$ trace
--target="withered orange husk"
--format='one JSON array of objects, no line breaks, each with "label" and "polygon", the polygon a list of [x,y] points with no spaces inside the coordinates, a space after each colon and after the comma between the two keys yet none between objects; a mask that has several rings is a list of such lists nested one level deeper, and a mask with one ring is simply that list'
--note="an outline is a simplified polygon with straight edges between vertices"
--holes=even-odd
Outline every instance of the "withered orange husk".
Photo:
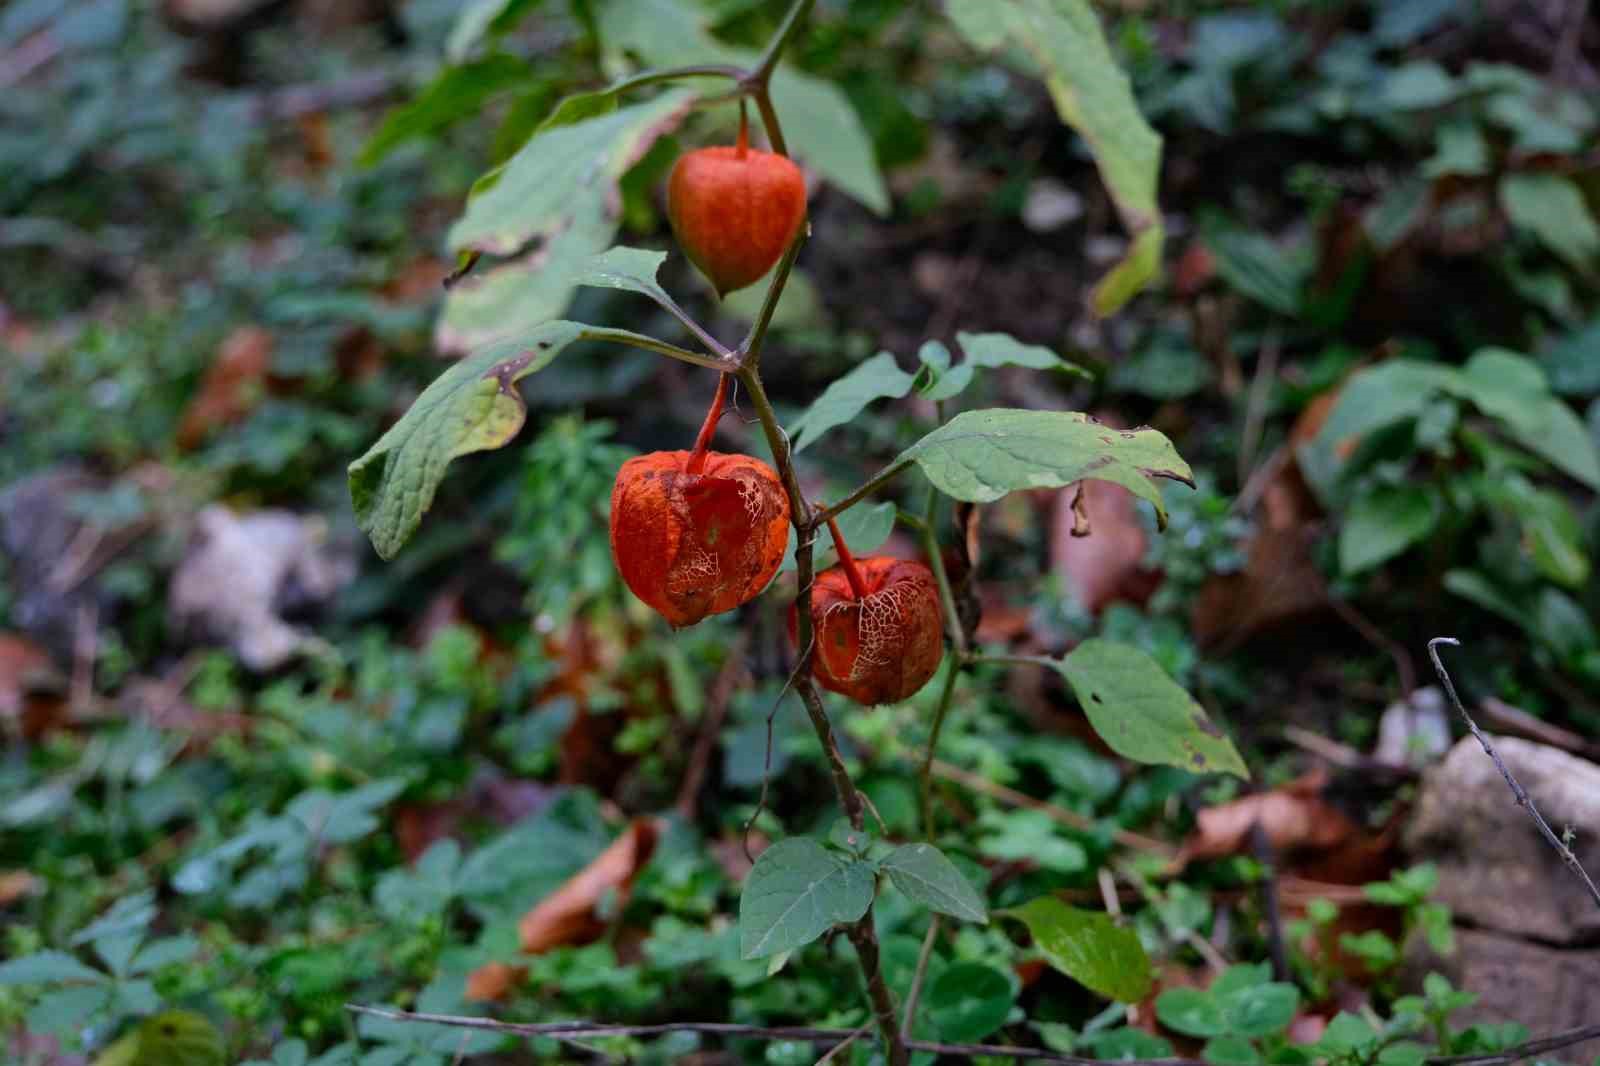
[{"label": "withered orange husk", "polygon": [[[903,701],[917,692],[935,675],[943,655],[942,619],[936,581],[928,567],[918,562],[879,556],[855,560],[867,594],[857,599],[844,569],[833,566],[816,577],[812,592],[812,611],[815,642],[812,671],[819,685],[868,706]],[[795,636],[795,615],[791,612],[790,635]]]},{"label": "withered orange husk", "polygon": [[691,261],[703,272],[722,296],[758,281],[778,262],[804,222],[806,211],[805,181],[799,168],[787,157],[750,148],[723,146],[698,149],[678,158],[668,181],[668,213],[677,241]]},{"label": "withered orange husk", "polygon": [[733,610],[758,595],[776,574],[786,551],[790,511],[788,498],[776,473],[766,463],[747,455],[707,452],[701,473],[687,473],[690,451],[654,452],[625,462],[619,471],[613,487],[610,522],[611,547],[619,571],[632,592],[676,627],[689,626],[712,614]]}]

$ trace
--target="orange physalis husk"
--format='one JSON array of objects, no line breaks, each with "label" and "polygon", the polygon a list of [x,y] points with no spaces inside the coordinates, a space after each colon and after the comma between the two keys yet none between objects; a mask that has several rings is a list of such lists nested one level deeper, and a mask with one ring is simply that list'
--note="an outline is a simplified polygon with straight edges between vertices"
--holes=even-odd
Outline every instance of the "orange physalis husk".
[{"label": "orange physalis husk", "polygon": [[693,451],[655,452],[628,460],[618,472],[612,494],[610,524],[611,547],[619,572],[632,592],[676,627],[689,626],[712,614],[733,610],[760,594],[778,570],[786,550],[790,511],[788,497],[777,474],[765,462],[747,455],[710,452],[708,446],[726,396],[726,374]]},{"label": "orange physalis husk", "polygon": [[778,262],[797,234],[806,216],[806,188],[801,170],[786,156],[750,148],[743,116],[736,146],[715,146],[688,152],[677,160],[667,186],[668,213],[676,239],[690,260],[705,274],[721,296],[749,285],[763,277]]},{"label": "orange physalis husk", "polygon": [[[812,613],[815,641],[812,672],[821,686],[868,706],[901,701],[916,693],[933,677],[943,656],[943,632],[937,583],[929,568],[918,562],[882,556],[853,559],[830,519],[840,564],[817,575],[812,590]],[[795,635],[795,618],[791,611],[790,632]]]}]

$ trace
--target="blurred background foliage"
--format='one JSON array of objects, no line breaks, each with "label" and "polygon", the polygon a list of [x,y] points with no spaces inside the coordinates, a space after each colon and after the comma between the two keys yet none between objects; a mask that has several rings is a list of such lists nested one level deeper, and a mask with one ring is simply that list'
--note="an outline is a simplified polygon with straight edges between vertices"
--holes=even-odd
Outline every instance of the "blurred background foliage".
[{"label": "blurred background foliage", "polygon": [[[351,1018],[346,1001],[526,1017],[860,1024],[847,945],[814,944],[777,972],[738,958],[733,918],[745,833],[770,761],[771,791],[753,838],[827,829],[832,817],[819,752],[791,706],[769,719],[789,664],[781,594],[674,635],[622,590],[604,537],[610,478],[626,455],[684,443],[711,389],[703,374],[622,349],[576,350],[529,387],[530,427],[515,446],[459,465],[418,537],[392,565],[379,565],[350,517],[344,468],[440,370],[459,307],[517,262],[489,265],[446,297],[447,232],[479,174],[512,156],[562,97],[692,47],[759,48],[783,13],[767,0],[229,2],[12,0],[0,12],[0,826],[0,1029],[14,1062],[80,1061],[176,1017],[180,1055],[209,1062],[214,1030],[232,1061],[415,1064],[560,1058],[561,1048]],[[1129,242],[1091,161],[1021,52],[978,53],[935,5],[823,0],[792,56],[802,96],[860,126],[819,128],[810,240],[766,363],[773,399],[792,417],[832,379],[882,349],[912,369],[923,341],[1002,329],[1090,369],[1088,376],[990,370],[963,401],[1071,409],[1167,432],[1199,474],[1199,489],[1171,488],[1166,533],[1116,489],[1086,493],[1091,536],[1074,539],[1071,492],[1012,496],[946,536],[982,600],[984,643],[1049,653],[1102,633],[1147,649],[1238,738],[1263,790],[1301,780],[1308,756],[1286,727],[1368,752],[1388,704],[1426,682],[1422,641],[1446,631],[1468,643],[1460,681],[1545,723],[1592,736],[1600,724],[1600,222],[1600,26],[1584,5],[1422,0],[1119,4],[1101,10],[1114,51],[1163,142],[1164,275],[1113,318],[1096,317],[1086,295]],[[1195,812],[1240,800],[1233,784],[1120,764],[1094,740],[1058,683],[993,671],[962,687],[941,748],[947,848],[997,908],[1058,889],[1099,900],[1096,872],[1114,860],[1141,938],[1170,975],[1267,957],[1250,848],[1210,837]],[[1293,1002],[1214,1061],[1295,1061],[1296,1044],[1344,1054],[1372,1033],[1293,1028],[1359,1002],[1391,1015],[1444,1019],[1458,1004],[1447,984],[1410,997],[1394,978],[1404,932],[1442,926],[1388,833],[1412,786],[1349,776],[1314,795],[1345,820],[1303,883],[1339,886],[1294,903]],[[1022,1038],[1099,1056],[1167,1054],[1215,1036],[1174,998],[1141,1028],[1047,971],[1002,930],[967,927],[941,941],[917,1025],[925,1036]],[[917,836],[916,767],[933,696],[868,713],[834,708],[889,835]],[[932,403],[916,395],[866,412],[803,457],[809,492],[833,499],[906,443]],[[658,187],[679,148],[731,135],[729,109],[706,110],[628,165],[607,223],[629,244],[670,249]],[[535,954],[520,923],[580,869],[615,867]],[[880,914],[892,985],[908,984],[927,918],[886,898]],[[727,338],[753,313],[747,299],[718,304],[675,254],[663,280]],[[579,291],[573,317],[664,332],[659,314],[624,294]],[[1120,849],[1125,831],[1189,843],[1196,859],[1172,878],[1162,852]],[[607,1043],[640,1061],[677,1061],[700,1037]],[[1515,1026],[1442,1030],[1460,1053],[1515,1040]],[[808,1048],[737,1046],[751,1060],[808,1062]],[[724,421],[725,442],[760,452],[743,417]],[[1229,979],[1246,990],[1274,984],[1249,967]],[[923,488],[908,480],[898,502],[920,512]]]}]

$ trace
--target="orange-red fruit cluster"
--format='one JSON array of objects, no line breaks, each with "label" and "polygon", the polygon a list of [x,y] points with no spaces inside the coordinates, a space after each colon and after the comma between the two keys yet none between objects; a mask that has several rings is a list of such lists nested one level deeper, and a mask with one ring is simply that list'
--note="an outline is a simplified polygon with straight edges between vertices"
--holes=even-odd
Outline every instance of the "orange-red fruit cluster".
[{"label": "orange-red fruit cluster", "polygon": [[918,562],[879,556],[853,561],[862,584],[859,598],[845,566],[832,567],[817,576],[812,590],[812,612],[815,637],[813,672],[819,684],[867,706],[902,701],[919,691],[936,672],[944,652],[940,605],[935,578],[928,567]]},{"label": "orange-red fruit cluster", "polygon": [[786,551],[790,510],[788,498],[776,473],[765,463],[747,455],[701,452],[698,472],[690,472],[692,451],[655,452],[626,461],[619,471],[612,492],[610,531],[613,554],[621,575],[633,593],[677,627],[692,625],[709,615],[733,610],[758,595],[774,576]]},{"label": "orange-red fruit cluster", "polygon": [[749,285],[763,277],[778,261],[798,233],[806,215],[806,190],[801,170],[785,156],[746,147],[742,130],[739,145],[702,148],[682,155],[675,165],[668,182],[668,214],[679,245],[722,295]]}]

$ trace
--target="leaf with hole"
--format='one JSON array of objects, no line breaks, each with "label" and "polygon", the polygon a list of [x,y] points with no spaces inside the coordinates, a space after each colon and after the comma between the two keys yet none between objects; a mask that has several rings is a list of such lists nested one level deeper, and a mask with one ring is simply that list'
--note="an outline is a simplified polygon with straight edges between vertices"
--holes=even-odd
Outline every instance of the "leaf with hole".
[{"label": "leaf with hole", "polygon": [[1096,732],[1117,754],[1140,763],[1172,765],[1196,773],[1224,772],[1248,779],[1248,769],[1230,740],[1208,717],[1202,707],[1147,654],[1134,646],[1099,637],[1083,641],[1055,666],[1073,690]]}]

